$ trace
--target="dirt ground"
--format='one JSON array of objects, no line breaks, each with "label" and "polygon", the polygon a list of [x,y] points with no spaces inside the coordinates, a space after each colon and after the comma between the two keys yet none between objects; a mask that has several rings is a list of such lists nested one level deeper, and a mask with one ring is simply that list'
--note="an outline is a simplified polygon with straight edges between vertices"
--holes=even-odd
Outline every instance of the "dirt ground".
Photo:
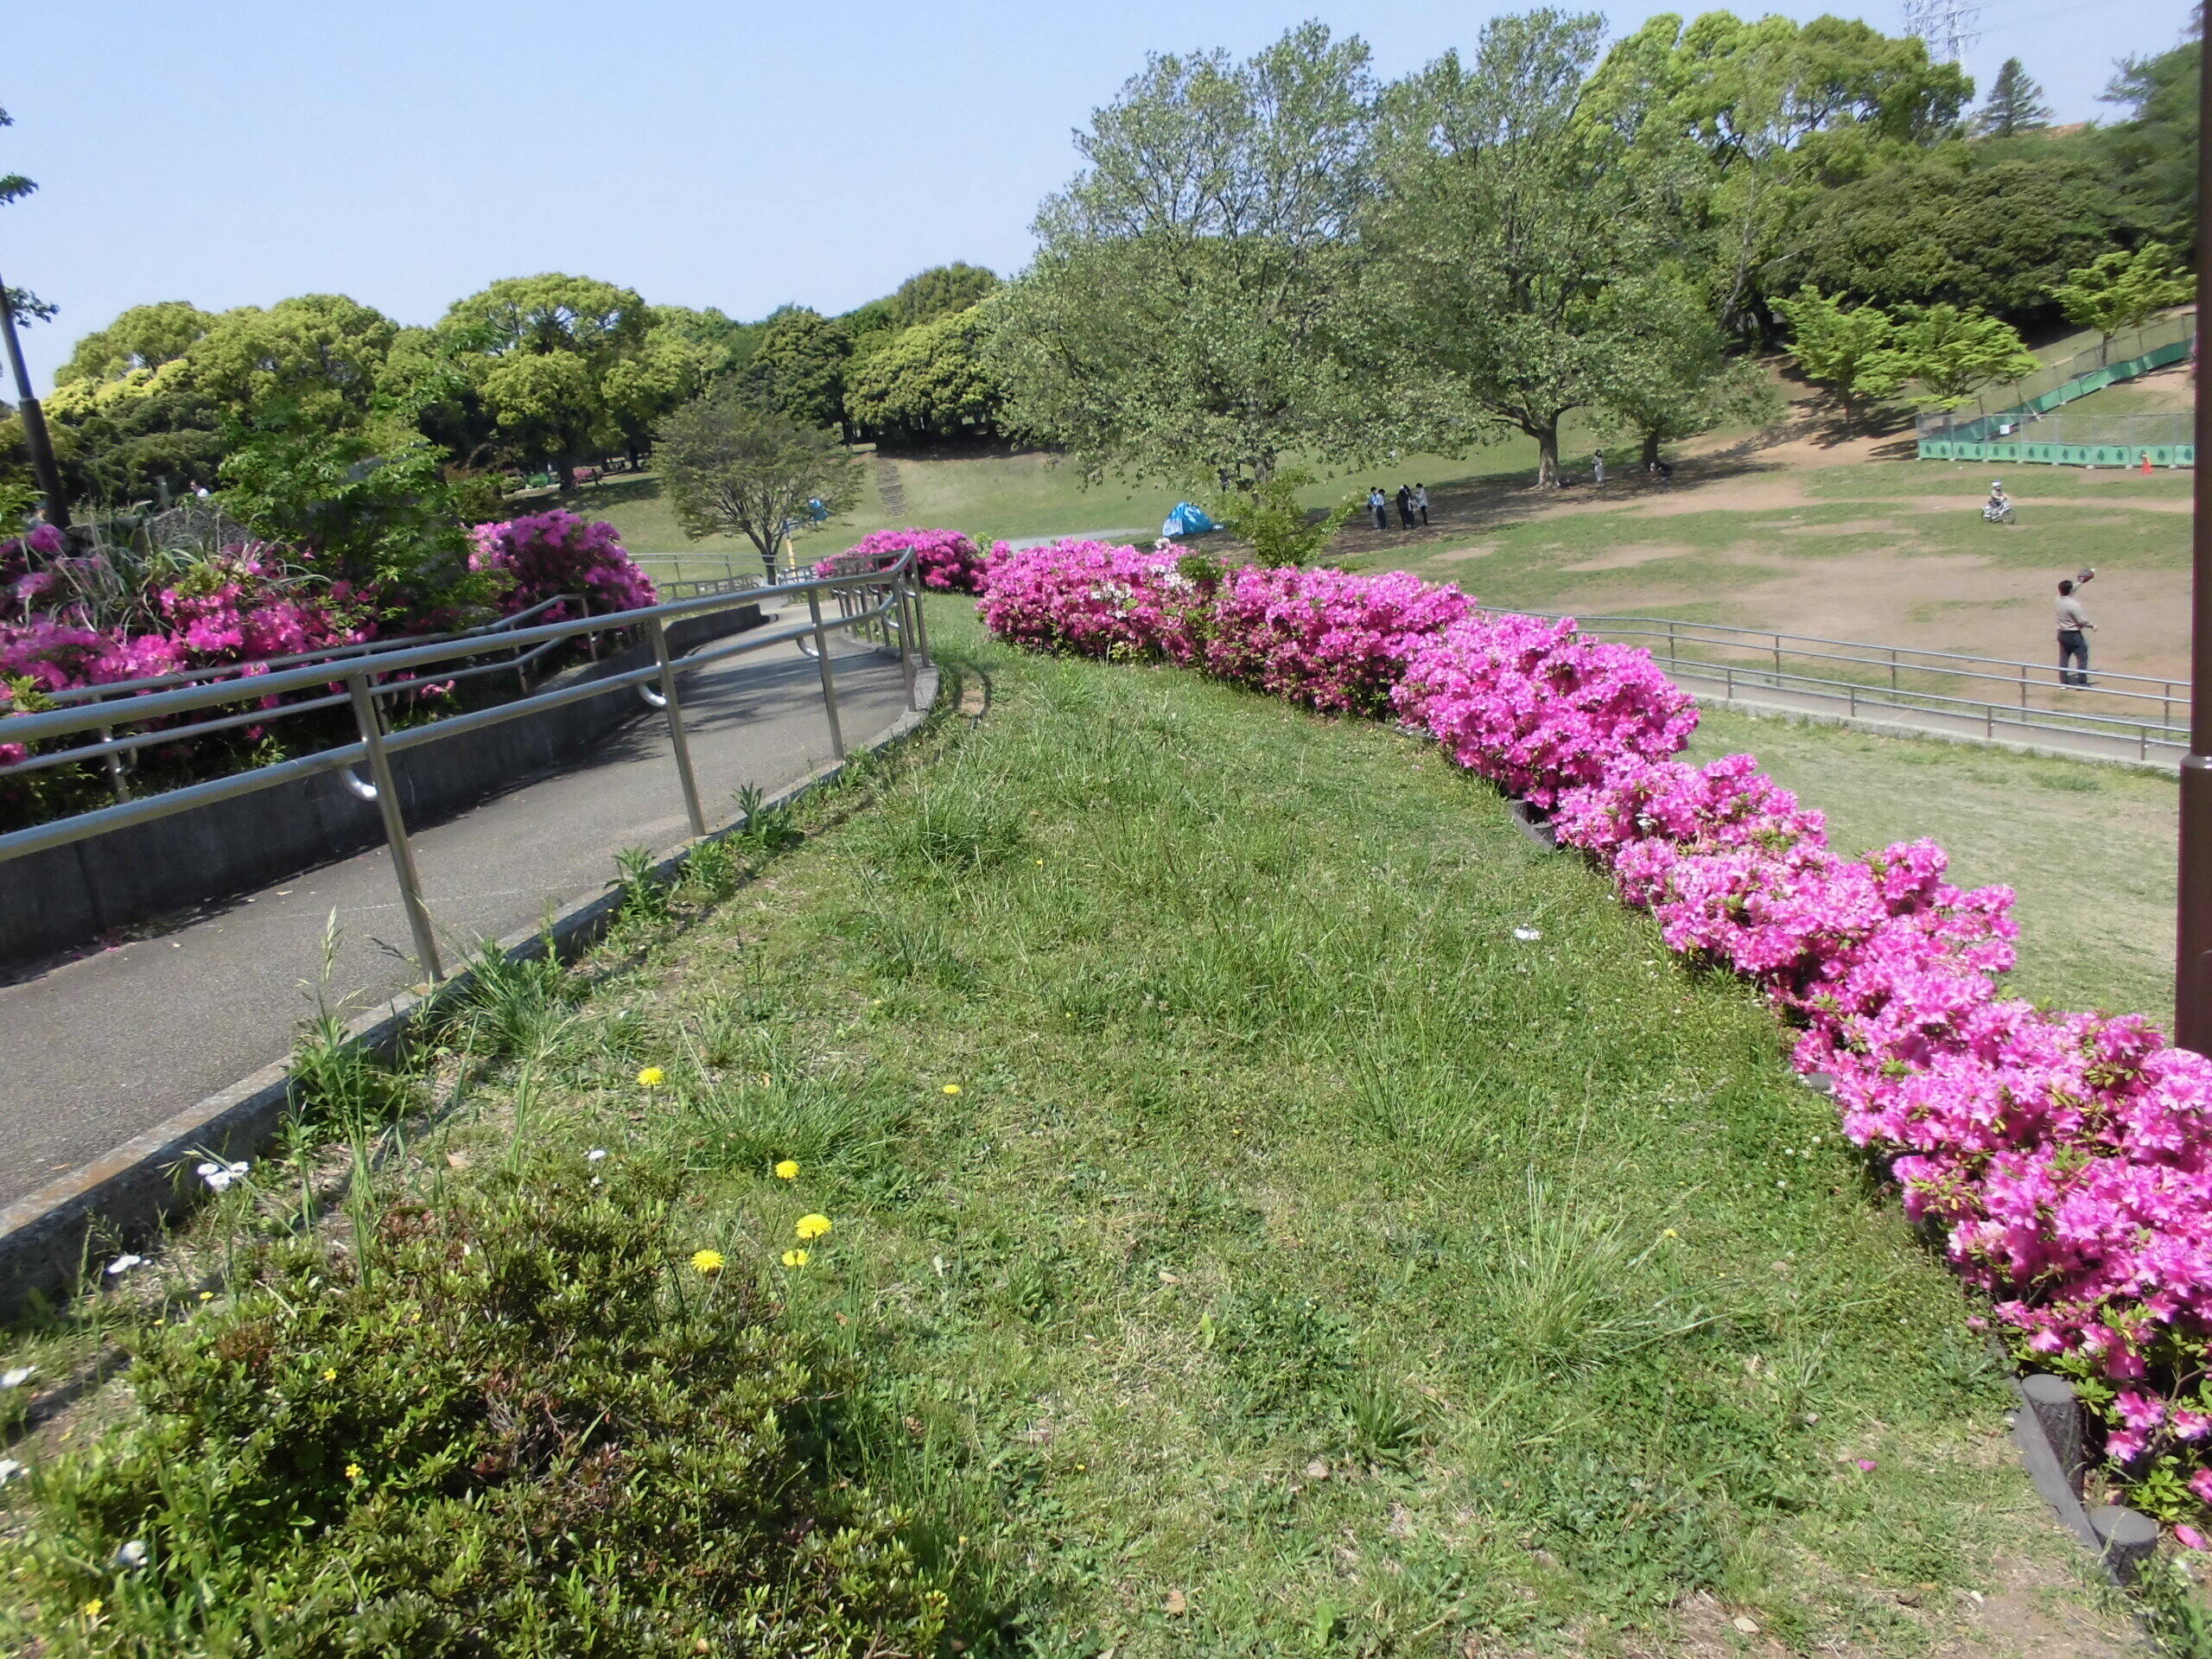
[{"label": "dirt ground", "polygon": [[1802,389],[1787,417],[1758,435],[1688,446],[1668,484],[1617,469],[1602,486],[1591,484],[1586,455],[1567,458],[1568,486],[1539,495],[1524,474],[1478,478],[1435,489],[1432,524],[1409,531],[1348,527],[1337,550],[1370,568],[1396,566],[1457,580],[1493,603],[1602,613],[1655,614],[2043,663],[2053,654],[2055,582],[2094,564],[2100,575],[2082,594],[2094,622],[2093,663],[2102,671],[2185,678],[2188,671],[2189,474],[2028,467],[2004,469],[2020,517],[2016,526],[1988,526],[1979,517],[1993,469],[1913,459],[1910,434],[1837,439]]}]

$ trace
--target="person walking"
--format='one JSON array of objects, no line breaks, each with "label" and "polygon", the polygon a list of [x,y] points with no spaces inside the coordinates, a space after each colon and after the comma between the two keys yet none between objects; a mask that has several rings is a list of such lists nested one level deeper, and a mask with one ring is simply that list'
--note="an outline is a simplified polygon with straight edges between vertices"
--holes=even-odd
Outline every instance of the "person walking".
[{"label": "person walking", "polygon": [[2075,597],[2076,582],[2063,579],[2057,584],[2058,596],[2056,607],[2061,685],[2087,688],[2092,684],[2088,677],[2089,657],[2086,632],[2095,631],[2078,599]]},{"label": "person walking", "polygon": [[1418,514],[1420,524],[1426,526],[1429,521],[1429,501],[1427,493],[1423,485],[1416,481],[1413,488],[1413,504]]},{"label": "person walking", "polygon": [[1377,532],[1387,531],[1388,523],[1386,499],[1378,484],[1370,486],[1368,503]]},{"label": "person walking", "polygon": [[1409,530],[1415,526],[1412,490],[1402,481],[1395,498],[1402,529]]},{"label": "person walking", "polygon": [[1605,467],[1604,453],[1601,448],[1593,450],[1593,481],[1595,485],[1602,486],[1605,479]]}]

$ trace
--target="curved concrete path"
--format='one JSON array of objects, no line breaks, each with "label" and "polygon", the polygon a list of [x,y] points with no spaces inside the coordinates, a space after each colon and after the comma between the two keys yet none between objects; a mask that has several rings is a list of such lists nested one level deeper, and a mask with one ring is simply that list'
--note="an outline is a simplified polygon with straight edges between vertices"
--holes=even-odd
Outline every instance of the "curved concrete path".
[{"label": "curved concrete path", "polygon": [[[389,999],[413,981],[409,933],[387,855],[382,848],[317,868],[169,931],[66,963],[31,980],[0,987],[0,1206],[15,1201],[284,1056],[301,1023],[316,1011],[325,927],[334,912],[340,935],[326,994],[349,1019]],[[670,848],[690,833],[664,721],[656,715],[615,734],[588,761],[528,782],[452,818],[413,829],[410,840],[449,971],[479,941],[511,933],[612,879],[615,853],[627,847]],[[710,824],[734,817],[735,790],[750,783],[773,795],[827,766],[833,760],[816,663],[789,645],[685,674],[682,684],[686,726],[702,803]],[[832,649],[844,735],[855,749],[880,741],[907,710],[898,659],[843,639]],[[931,673],[917,694],[925,708],[936,685]]]}]

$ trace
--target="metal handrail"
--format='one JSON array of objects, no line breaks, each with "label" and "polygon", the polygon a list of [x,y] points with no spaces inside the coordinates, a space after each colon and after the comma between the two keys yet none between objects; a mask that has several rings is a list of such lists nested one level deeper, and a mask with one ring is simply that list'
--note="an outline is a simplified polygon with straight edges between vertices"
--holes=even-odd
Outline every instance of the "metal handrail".
[{"label": "metal handrail", "polygon": [[[2065,732],[2133,742],[2143,760],[2154,749],[2185,748],[2188,680],[2099,671],[2100,685],[2086,688],[2065,687],[2052,665],[1954,652],[1655,617],[1599,615],[1573,618],[1578,627],[1598,636],[1664,640],[1666,661],[1677,673],[1720,679],[1732,696],[1738,679],[1845,702],[1854,715],[1860,703],[1980,721],[1990,740],[1999,724],[2030,731]],[[2158,715],[2033,706],[2028,700],[2031,688],[2127,703],[2159,704]],[[2008,702],[1960,696],[1904,683],[1906,674],[2005,685],[2018,694]],[[1786,658],[1888,671],[1889,685],[1787,669]],[[1758,665],[1683,653],[1685,646],[1756,654],[1770,659]],[[2126,689],[2133,685],[2158,687],[2156,692]]]},{"label": "metal handrail", "polygon": [[368,657],[411,645],[475,639],[516,628],[527,620],[560,604],[583,602],[578,595],[554,595],[520,612],[465,629],[355,642],[306,652],[181,671],[173,673],[60,690],[41,694],[47,702],[58,705],[86,701],[112,701],[141,695],[149,690],[212,682],[226,677],[257,677],[254,671]]},{"label": "metal handrail", "polygon": [[[345,690],[284,711],[349,701],[355,714],[359,741],[0,835],[1,862],[318,774],[368,765],[370,781],[349,779],[358,795],[377,801],[422,969],[431,982],[442,976],[436,944],[423,900],[389,760],[392,754],[588,698],[635,687],[666,715],[690,830],[696,837],[707,833],[683,721],[677,663],[667,645],[667,625],[773,595],[804,596],[807,621],[759,632],[690,653],[682,661],[686,669],[805,639],[815,647],[834,757],[846,757],[828,636],[835,630],[876,639],[900,658],[909,708],[917,708],[918,673],[929,664],[915,556],[909,549],[868,569],[727,594],[700,596],[633,610],[516,630],[493,645],[455,639],[281,670],[248,678],[154,692],[134,699],[129,706],[67,707],[0,717],[0,738],[28,744],[99,729],[103,741],[60,752],[62,760],[92,760],[114,753],[113,727],[344,682]],[[549,645],[589,632],[641,628],[653,647],[654,663],[391,732],[378,700],[438,675],[377,683],[372,677],[421,669],[518,644]],[[260,709],[159,732],[160,741],[174,741],[276,712]],[[0,766],[0,778],[54,761],[50,754]],[[824,616],[823,594],[836,595],[844,614]]]}]

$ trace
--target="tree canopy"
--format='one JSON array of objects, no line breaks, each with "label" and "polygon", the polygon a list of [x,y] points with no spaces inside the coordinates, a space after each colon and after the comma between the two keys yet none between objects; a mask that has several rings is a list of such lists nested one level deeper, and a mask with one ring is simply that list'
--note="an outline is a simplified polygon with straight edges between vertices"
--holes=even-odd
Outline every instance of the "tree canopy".
[{"label": "tree canopy", "polygon": [[1155,54],[1076,138],[1085,167],[1066,189],[1046,200],[1035,225],[1042,245],[1033,268],[995,308],[991,366],[1006,385],[1009,420],[1029,435],[1069,449],[1092,476],[1111,467],[1167,481],[1263,482],[1287,454],[1315,448],[1356,453],[1376,442],[1375,386],[1348,362],[1343,343],[1356,329],[1355,225],[1373,189],[1372,146],[1377,93],[1364,44],[1308,22],[1242,62],[1224,53]]},{"label": "tree canopy", "polygon": [[858,496],[862,463],[832,430],[803,425],[759,402],[740,385],[726,384],[682,405],[661,421],[657,432],[658,463],[678,524],[694,539],[714,534],[741,534],[752,543],[772,579],[786,524],[805,518],[816,500],[834,515],[847,509]]}]

